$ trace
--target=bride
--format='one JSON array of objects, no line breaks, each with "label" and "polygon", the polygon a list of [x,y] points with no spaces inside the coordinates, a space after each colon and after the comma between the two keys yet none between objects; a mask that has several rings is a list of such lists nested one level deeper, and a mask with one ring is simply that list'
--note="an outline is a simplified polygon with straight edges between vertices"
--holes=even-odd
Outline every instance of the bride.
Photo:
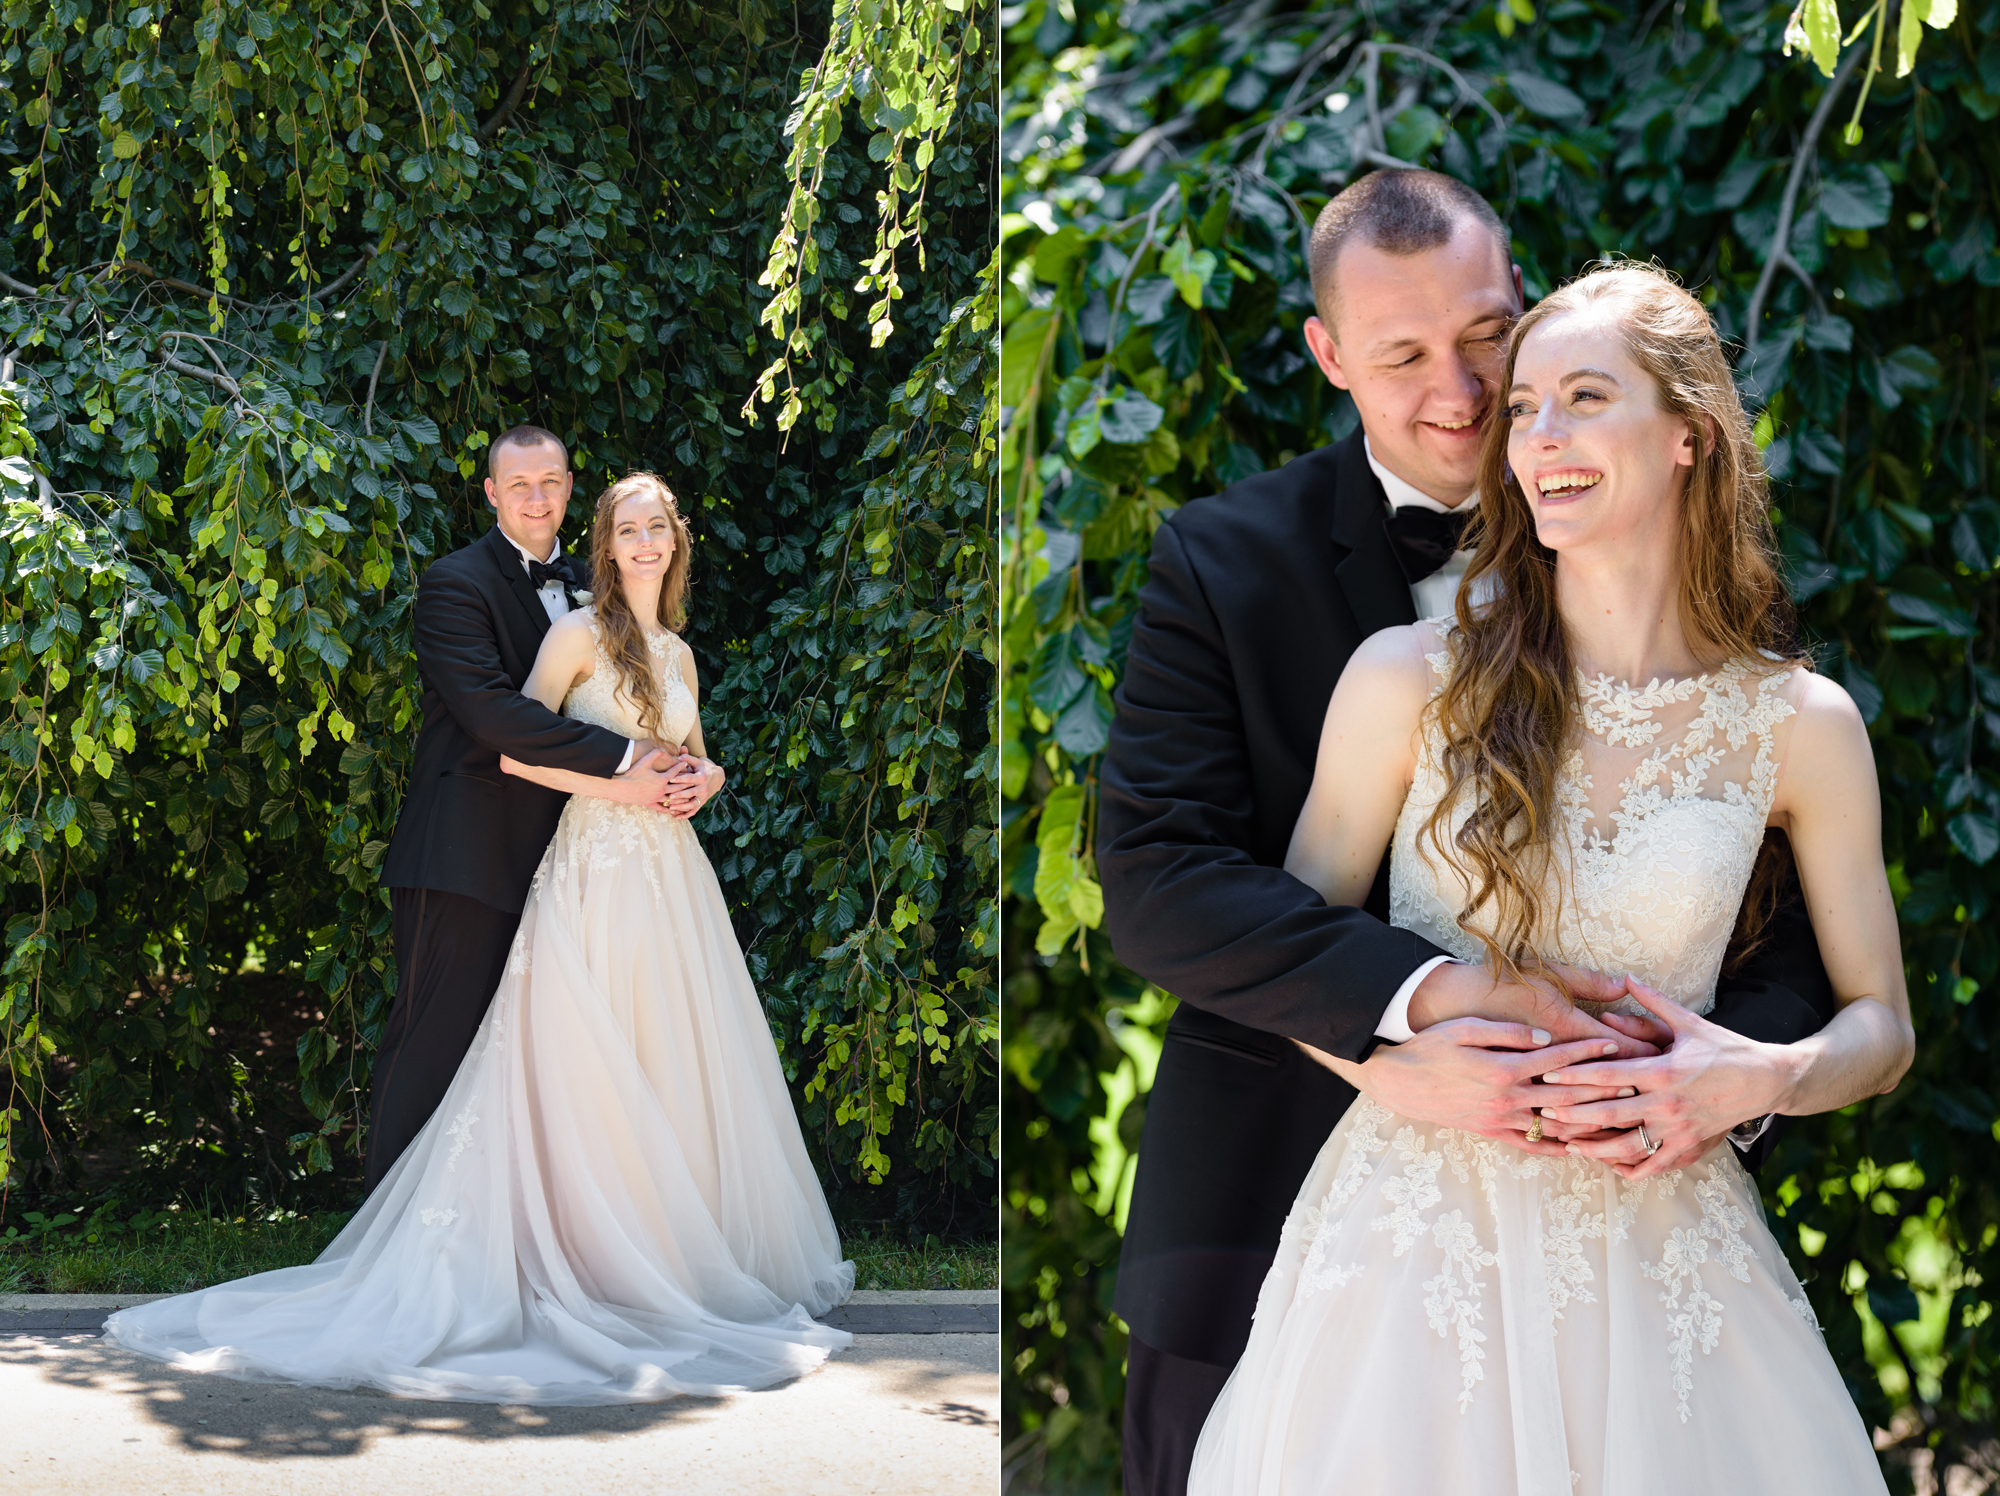
[{"label": "bride", "polygon": [[[1708,313],[1661,272],[1629,264],[1587,275],[1544,300],[1518,323],[1480,468],[1484,535],[1453,618],[1378,633],[1354,657],[1329,705],[1316,775],[1285,865],[1332,903],[1361,903],[1385,848],[1391,853],[1391,918],[1464,958],[1518,973],[1555,960],[1624,977],[1619,1009],[1682,1031],[1701,1024],[1766,826],[1788,832],[1840,1013],[1802,1044],[1788,1114],[1827,1111],[1893,1088],[1914,1052],[1894,911],[1883,870],[1873,755],[1854,704],[1795,651],[1772,551],[1761,464]],[[1883,1492],[1870,1441],[1745,1171],[1725,1145],[1671,1171],[1649,1166],[1663,1126],[1646,1127],[1644,1096],[1609,1103],[1620,1125],[1554,1148],[1537,1113],[1518,1116],[1522,1148],[1400,1117],[1362,1094],[1329,1137],[1288,1216],[1247,1347],[1201,1432],[1189,1491],[1209,1496],[1386,1490],[1564,1496],[1764,1490]],[[1315,1056],[1360,1086],[1359,1066]],[[1555,1082],[1599,1084],[1583,1067]]]},{"label": "bride", "polygon": [[[852,1338],[811,1318],[848,1298],[854,1280],[802,1140],[772,1039],[710,867],[686,818],[591,797],[589,777],[502,761],[504,769],[574,793],[540,865],[499,989],[442,1105],[319,1260],[124,1310],[107,1320],[106,1340],[188,1370],[323,1386],[371,1385],[411,1397],[536,1404],[596,1404],[763,1387],[810,1370]],[[643,472],[617,482],[597,502],[591,537],[592,574],[602,596],[549,628],[524,694],[629,737],[701,748],[693,658],[679,637],[689,537],[666,485]]]}]

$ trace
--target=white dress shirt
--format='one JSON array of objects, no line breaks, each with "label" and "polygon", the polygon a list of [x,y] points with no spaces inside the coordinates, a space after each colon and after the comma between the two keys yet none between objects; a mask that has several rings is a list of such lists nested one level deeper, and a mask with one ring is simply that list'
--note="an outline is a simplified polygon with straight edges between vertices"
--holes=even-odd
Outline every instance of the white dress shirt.
[{"label": "white dress shirt", "polygon": [[[570,612],[570,601],[560,578],[549,578],[537,590],[537,596],[552,623]],[[544,566],[552,563],[560,551],[560,539],[555,540],[546,557],[536,558],[503,530],[503,537],[518,553],[524,573],[529,571],[531,562],[539,559]],[[621,774],[629,768],[637,747],[636,742],[628,741],[627,747],[616,772]]]},{"label": "white dress shirt", "polygon": [[[1443,569],[1411,586],[1418,619],[1447,616],[1454,611],[1456,594],[1474,553],[1467,549],[1456,551]],[[1433,969],[1454,959],[1442,955],[1428,961],[1414,971],[1396,992],[1375,1029],[1376,1036],[1394,1042],[1405,1042],[1414,1036],[1408,1021],[1408,1007],[1416,988]],[[1364,454],[1387,496],[1390,512],[1406,507],[1424,508],[1441,513],[1452,513],[1454,508],[1429,496],[1381,464],[1364,435]],[[1457,507],[1468,514],[1476,507],[1479,495],[1474,494]]]}]

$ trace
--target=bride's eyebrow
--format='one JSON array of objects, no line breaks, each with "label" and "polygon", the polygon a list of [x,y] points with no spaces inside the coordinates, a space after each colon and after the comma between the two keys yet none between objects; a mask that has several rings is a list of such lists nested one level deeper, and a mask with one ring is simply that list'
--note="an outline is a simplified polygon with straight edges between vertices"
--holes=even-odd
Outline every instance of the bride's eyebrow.
[{"label": "bride's eyebrow", "polygon": [[[1587,367],[1575,370],[1563,377],[1558,383],[1558,387],[1570,384],[1578,380],[1588,378],[1605,381],[1622,389],[1622,384],[1614,375],[1602,370]],[[1533,387],[1527,383],[1517,381],[1508,391],[1510,397],[1517,392],[1533,393]]]}]

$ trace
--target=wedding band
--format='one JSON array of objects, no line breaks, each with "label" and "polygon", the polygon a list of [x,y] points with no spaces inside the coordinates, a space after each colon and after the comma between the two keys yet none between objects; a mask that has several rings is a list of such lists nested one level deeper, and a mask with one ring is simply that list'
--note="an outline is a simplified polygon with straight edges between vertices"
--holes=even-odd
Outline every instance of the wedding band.
[{"label": "wedding band", "polygon": [[1543,1118],[1537,1113],[1532,1116],[1531,1122],[1525,1133],[1526,1139],[1531,1142],[1541,1140],[1543,1135]]},{"label": "wedding band", "polygon": [[1650,1138],[1642,1121],[1638,1126],[1638,1136],[1646,1154],[1649,1158],[1659,1150],[1661,1143]]}]

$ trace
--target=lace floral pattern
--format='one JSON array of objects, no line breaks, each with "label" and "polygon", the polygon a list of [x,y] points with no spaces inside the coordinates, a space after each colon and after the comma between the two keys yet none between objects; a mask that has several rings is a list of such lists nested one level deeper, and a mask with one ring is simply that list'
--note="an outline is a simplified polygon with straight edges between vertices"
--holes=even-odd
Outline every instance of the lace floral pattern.
[{"label": "lace floral pattern", "polygon": [[1711,1165],[1706,1179],[1696,1183],[1695,1194],[1703,1215],[1693,1227],[1674,1227],[1663,1246],[1660,1262],[1641,1265],[1643,1273],[1663,1284],[1660,1298],[1668,1312],[1671,1382],[1681,1423],[1691,1418],[1693,1352],[1697,1344],[1705,1355],[1713,1351],[1721,1338],[1723,1305],[1706,1288],[1699,1269],[1712,1259],[1739,1282],[1750,1283],[1749,1263],[1757,1254],[1740,1235],[1748,1217],[1741,1207],[1731,1201],[1717,1165]]},{"label": "lace floral pattern", "polygon": [[479,1119],[469,1106],[457,1114],[447,1129],[447,1134],[454,1140],[447,1157],[447,1169],[453,1172],[460,1157],[472,1142],[472,1129]]}]

